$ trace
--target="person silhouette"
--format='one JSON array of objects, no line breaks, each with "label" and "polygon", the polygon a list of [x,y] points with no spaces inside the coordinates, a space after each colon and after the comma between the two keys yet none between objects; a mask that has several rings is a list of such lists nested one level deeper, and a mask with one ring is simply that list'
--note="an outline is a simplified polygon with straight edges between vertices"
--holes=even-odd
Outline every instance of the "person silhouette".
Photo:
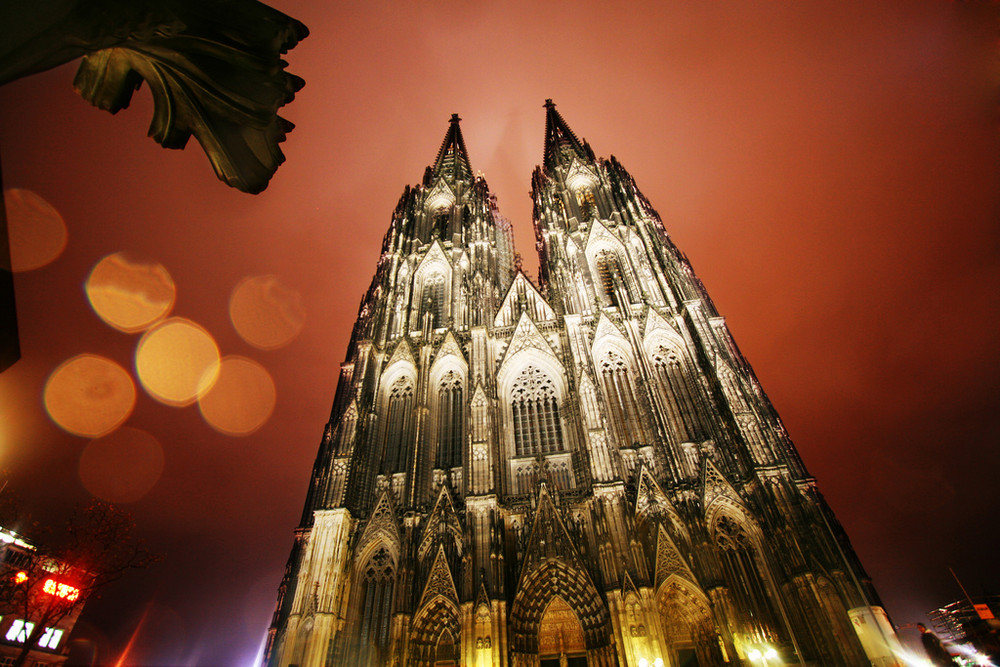
[{"label": "person silhouette", "polygon": [[940,639],[923,624],[918,622],[917,627],[921,634],[921,642],[930,661],[933,665],[940,666],[952,667],[956,664],[948,652],[944,647]]}]

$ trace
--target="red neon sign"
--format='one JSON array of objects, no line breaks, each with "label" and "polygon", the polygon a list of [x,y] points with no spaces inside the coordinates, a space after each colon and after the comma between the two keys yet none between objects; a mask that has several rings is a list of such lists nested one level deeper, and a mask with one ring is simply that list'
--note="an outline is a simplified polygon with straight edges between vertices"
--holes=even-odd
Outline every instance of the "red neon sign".
[{"label": "red neon sign", "polygon": [[77,600],[80,594],[80,589],[67,584],[58,582],[50,578],[43,583],[43,592],[66,600],[71,602]]}]

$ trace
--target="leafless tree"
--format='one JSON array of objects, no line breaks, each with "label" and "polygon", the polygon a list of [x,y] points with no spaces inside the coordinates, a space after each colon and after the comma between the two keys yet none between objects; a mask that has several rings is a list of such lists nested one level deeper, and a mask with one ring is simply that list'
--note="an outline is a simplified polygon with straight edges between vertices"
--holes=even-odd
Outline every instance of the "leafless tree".
[{"label": "leafless tree", "polygon": [[[37,647],[46,634],[72,614],[78,614],[87,600],[134,568],[144,568],[159,560],[137,536],[132,516],[109,502],[94,497],[87,505],[77,509],[67,523],[65,534],[59,539],[42,539],[36,544],[29,543],[26,538],[6,533],[0,554],[3,564],[0,568],[0,613],[14,614],[25,622],[22,628],[23,648],[13,664],[17,666],[25,664],[31,650]],[[8,503],[7,511],[15,507]]]}]

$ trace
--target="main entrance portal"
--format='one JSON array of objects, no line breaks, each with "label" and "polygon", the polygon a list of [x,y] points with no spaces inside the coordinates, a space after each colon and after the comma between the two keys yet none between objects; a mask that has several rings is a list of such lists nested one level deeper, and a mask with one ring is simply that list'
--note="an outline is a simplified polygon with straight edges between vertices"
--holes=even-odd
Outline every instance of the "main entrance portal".
[{"label": "main entrance portal", "polygon": [[540,623],[538,638],[538,649],[541,667],[586,667],[587,663],[584,631],[576,614],[562,598],[555,596],[548,605]]}]

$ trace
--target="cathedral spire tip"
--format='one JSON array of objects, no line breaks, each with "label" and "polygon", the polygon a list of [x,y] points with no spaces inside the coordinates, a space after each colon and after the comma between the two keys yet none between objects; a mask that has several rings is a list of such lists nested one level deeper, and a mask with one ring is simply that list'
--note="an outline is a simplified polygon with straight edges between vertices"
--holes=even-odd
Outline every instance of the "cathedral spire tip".
[{"label": "cathedral spire tip", "polygon": [[544,158],[544,167],[550,170],[571,160],[574,155],[584,160],[590,159],[587,150],[556,109],[553,100],[548,97],[544,106],[546,114]]},{"label": "cathedral spire tip", "polygon": [[471,178],[472,170],[460,125],[461,118],[458,113],[452,113],[449,122],[449,127],[434,164],[433,171],[435,175],[445,174],[454,178]]}]

